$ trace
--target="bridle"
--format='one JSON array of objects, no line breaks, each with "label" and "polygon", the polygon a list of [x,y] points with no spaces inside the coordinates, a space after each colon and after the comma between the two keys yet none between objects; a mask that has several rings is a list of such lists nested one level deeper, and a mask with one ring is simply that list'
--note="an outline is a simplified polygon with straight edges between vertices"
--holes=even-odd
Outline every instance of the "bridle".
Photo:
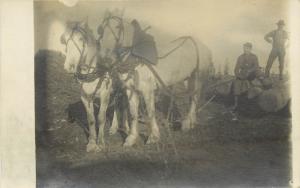
[{"label": "bridle", "polygon": [[[98,28],[98,32],[99,36],[98,41],[99,46],[100,46],[100,42],[102,39],[104,35],[105,30],[108,29],[112,34],[114,38],[115,42],[114,46],[112,50],[114,52],[115,52],[117,59],[117,61],[121,61],[120,60],[124,54],[122,54],[120,53],[120,49],[123,49],[122,42],[123,44],[124,36],[124,21],[122,17],[114,16],[110,15],[103,19],[102,23]],[[110,23],[111,20],[113,20],[117,22],[118,23],[117,28],[118,26],[118,31],[115,32],[112,27]],[[99,33],[99,28],[101,28],[101,30]]]},{"label": "bridle", "polygon": [[[121,40],[121,38],[124,39],[124,26],[123,19],[121,17],[113,16],[108,16],[103,20],[101,25],[99,26],[102,27],[103,33],[97,33],[100,35],[98,40],[100,41],[103,37],[103,34],[106,28],[108,28],[113,35],[116,42],[117,43],[123,42]],[[110,24],[110,20],[114,20],[118,22],[118,27],[119,29],[117,33],[113,30]]]},{"label": "bridle", "polygon": [[[75,26],[72,27],[71,32],[71,33],[68,39],[66,41],[64,35],[62,35],[61,39],[61,43],[65,45],[67,50],[68,43],[71,42],[74,44],[80,55],[79,61],[77,64],[76,71],[74,76],[78,78],[83,77],[84,74],[82,74],[81,70],[84,69],[88,70],[87,71],[86,75],[87,74],[95,74],[97,70],[96,71],[96,66],[92,66],[92,63],[97,55],[97,52],[93,55],[88,64],[86,63],[86,59],[87,55],[85,55],[86,46],[88,42],[87,36],[88,34],[85,30],[80,27],[78,23],[76,23]],[[84,38],[82,47],[81,49],[79,45],[74,39],[74,34],[75,32],[79,32],[82,36]]]}]

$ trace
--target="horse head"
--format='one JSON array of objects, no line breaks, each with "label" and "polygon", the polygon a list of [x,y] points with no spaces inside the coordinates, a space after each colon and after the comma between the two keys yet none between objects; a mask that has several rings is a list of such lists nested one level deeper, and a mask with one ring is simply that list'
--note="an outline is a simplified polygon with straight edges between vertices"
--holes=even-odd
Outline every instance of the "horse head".
[{"label": "horse head", "polygon": [[[105,56],[110,58],[115,62],[118,55],[118,51],[119,47],[130,46],[131,39],[130,38],[130,32],[129,34],[127,33],[129,29],[127,22],[125,22],[121,16],[115,15],[114,14],[110,12],[106,12],[101,23],[98,28],[99,40],[99,45],[101,46],[100,51],[101,56]],[[127,41],[129,40],[130,42]]]},{"label": "horse head", "polygon": [[87,23],[87,21],[82,21],[84,22],[67,22],[65,31],[61,36],[61,43],[65,45],[66,47],[65,51],[66,55],[66,57],[64,65],[64,69],[69,73],[75,73],[77,70],[79,65],[84,64],[85,64],[85,60],[89,51],[91,47],[96,49],[96,41]]}]

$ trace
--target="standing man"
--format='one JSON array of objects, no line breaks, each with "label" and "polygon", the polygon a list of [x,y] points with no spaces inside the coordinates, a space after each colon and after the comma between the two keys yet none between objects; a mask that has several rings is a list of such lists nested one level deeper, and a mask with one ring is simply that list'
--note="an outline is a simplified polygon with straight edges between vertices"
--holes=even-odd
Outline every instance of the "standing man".
[{"label": "standing man", "polygon": [[284,66],[285,51],[286,43],[288,39],[288,34],[284,29],[285,24],[283,20],[279,20],[277,23],[277,29],[270,32],[271,33],[266,34],[264,38],[267,42],[272,44],[272,49],[269,56],[265,72],[266,77],[269,77],[270,73],[270,70],[275,59],[278,57],[279,63],[279,72],[280,76],[279,79],[282,80],[282,77]]},{"label": "standing man", "polygon": [[241,95],[247,92],[250,87],[250,82],[256,78],[256,74],[259,69],[259,65],[257,56],[251,52],[252,50],[252,44],[248,42],[243,45],[243,47],[244,53],[238,57],[236,65],[234,71],[236,78],[233,83],[234,104],[233,108],[234,110],[237,108],[238,104],[238,100]]}]

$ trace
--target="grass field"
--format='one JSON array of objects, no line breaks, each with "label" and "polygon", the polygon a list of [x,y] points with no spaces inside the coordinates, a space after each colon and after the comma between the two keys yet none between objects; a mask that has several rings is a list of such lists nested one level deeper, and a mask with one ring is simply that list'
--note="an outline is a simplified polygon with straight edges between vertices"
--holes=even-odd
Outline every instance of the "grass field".
[{"label": "grass field", "polygon": [[[147,126],[140,123],[141,136],[138,144],[131,148],[123,148],[124,135],[119,133],[110,137],[108,133],[109,125],[106,126],[106,147],[104,151],[97,153],[86,153],[85,149],[87,138],[83,128],[86,121],[84,111],[80,103],[80,89],[72,75],[68,75],[63,69],[62,56],[55,52],[40,51],[35,58],[36,68],[36,141],[37,167],[37,187],[60,187],[64,188],[71,187],[75,188],[80,187],[129,187],[205,187],[209,186],[222,187],[242,186],[247,187],[262,186],[266,187],[277,186],[288,186],[290,178],[290,150],[289,135],[291,127],[289,117],[278,114],[264,114],[257,116],[249,116],[244,113],[239,114],[237,122],[232,120],[232,115],[223,103],[223,99],[218,98],[197,114],[198,123],[195,129],[188,132],[183,132],[173,129],[169,135],[164,119],[166,115],[160,111],[166,106],[161,103],[157,103],[157,114],[162,138],[160,143],[155,145],[144,145],[144,140],[147,135]],[[71,103],[77,110],[77,116],[76,121],[72,123],[68,122],[68,114],[66,110]],[[184,113],[188,107],[179,105],[178,110]],[[187,99],[183,99],[177,103],[184,104]],[[178,155],[174,154],[177,149]]]}]

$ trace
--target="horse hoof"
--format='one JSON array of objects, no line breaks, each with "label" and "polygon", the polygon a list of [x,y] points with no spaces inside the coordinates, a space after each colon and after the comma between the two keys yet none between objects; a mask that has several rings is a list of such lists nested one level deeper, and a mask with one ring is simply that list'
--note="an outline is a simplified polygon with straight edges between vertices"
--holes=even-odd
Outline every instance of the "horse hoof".
[{"label": "horse hoof", "polygon": [[160,138],[161,137],[153,134],[151,134],[148,138],[146,143],[147,145],[150,144],[154,144],[159,142]]},{"label": "horse hoof", "polygon": [[112,126],[109,130],[109,134],[112,135],[116,134],[118,130],[117,128],[113,127]]},{"label": "horse hoof", "polygon": [[100,152],[101,150],[101,148],[95,143],[97,142],[91,142],[91,141],[87,144],[86,151],[89,152]]},{"label": "horse hoof", "polygon": [[124,144],[123,145],[124,147],[128,147],[133,146],[136,142],[136,136],[129,135],[126,139]]}]

